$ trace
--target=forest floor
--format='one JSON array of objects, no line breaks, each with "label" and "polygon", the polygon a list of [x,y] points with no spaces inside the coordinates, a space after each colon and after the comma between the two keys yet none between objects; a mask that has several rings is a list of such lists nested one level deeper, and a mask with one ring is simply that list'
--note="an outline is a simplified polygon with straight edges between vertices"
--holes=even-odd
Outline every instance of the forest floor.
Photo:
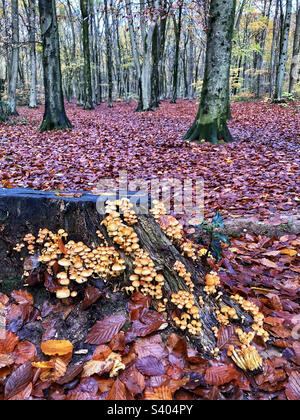
[{"label": "forest floor", "polygon": [[[265,317],[264,327],[270,335],[270,342],[266,345],[259,339],[255,339],[255,344],[264,360],[263,371],[256,375],[246,374],[235,366],[227,355],[228,345],[236,342],[235,327],[220,327],[218,338],[219,360],[205,360],[177,334],[158,331],[162,324],[161,315],[149,309],[149,300],[137,294],[124,312],[126,320],[125,328],[113,312],[105,325],[96,324],[93,330],[102,344],[93,346],[85,342],[91,333],[87,330],[80,342],[74,342],[74,349],[60,347],[60,359],[44,363],[47,348],[42,355],[41,343],[53,339],[68,339],[70,330],[76,335],[73,322],[94,324],[97,319],[97,301],[113,298],[95,286],[85,295],[86,311],[81,311],[81,302],[62,304],[53,298],[43,303],[36,303],[28,291],[13,291],[8,297],[0,292],[0,310],[4,308],[7,319],[7,331],[0,339],[0,399],[109,399],[166,399],[184,400],[251,399],[300,399],[300,369],[299,260],[300,238],[296,234],[269,238],[248,233],[231,239],[231,245],[224,248],[223,259],[213,267],[218,270],[222,285],[230,294],[238,293],[256,304]],[[180,140],[193,120],[197,109],[197,102],[179,101],[177,105],[164,104],[154,113],[134,113],[135,104],[117,103],[112,110],[103,105],[92,112],[86,112],[74,105],[67,105],[67,113],[74,126],[73,131],[38,134],[37,129],[42,119],[42,108],[35,110],[21,108],[15,124],[0,124],[0,179],[4,188],[22,187],[46,190],[95,190],[101,178],[118,178],[120,170],[127,170],[130,178],[205,178],[205,216],[210,219],[218,210],[226,218],[248,217],[276,224],[278,215],[293,216],[299,211],[299,158],[300,134],[299,105],[285,107],[261,102],[236,103],[232,105],[233,120],[229,124],[238,142],[227,145],[189,144]],[[108,377],[113,365],[102,363],[116,353],[126,368],[116,377]]]},{"label": "forest floor", "polygon": [[128,171],[128,178],[148,180],[154,178],[198,179],[203,176],[205,189],[205,217],[212,217],[219,210],[226,219],[232,216],[250,217],[262,220],[270,220],[280,214],[291,216],[296,214],[300,201],[299,186],[299,166],[300,132],[300,116],[299,105],[292,105],[287,107],[260,102],[234,103],[232,107],[233,119],[230,123],[232,133],[238,141],[228,145],[219,146],[190,144],[181,139],[191,124],[197,111],[197,102],[180,101],[174,106],[165,101],[155,113],[134,113],[136,104],[117,103],[113,109],[103,105],[90,112],[84,111],[74,105],[67,105],[67,113],[74,126],[72,131],[38,134],[37,129],[42,120],[43,109],[33,110],[21,107],[20,114],[13,124],[0,125],[0,185],[7,188],[22,187],[43,190],[94,190],[102,178],[118,178],[120,171]]}]

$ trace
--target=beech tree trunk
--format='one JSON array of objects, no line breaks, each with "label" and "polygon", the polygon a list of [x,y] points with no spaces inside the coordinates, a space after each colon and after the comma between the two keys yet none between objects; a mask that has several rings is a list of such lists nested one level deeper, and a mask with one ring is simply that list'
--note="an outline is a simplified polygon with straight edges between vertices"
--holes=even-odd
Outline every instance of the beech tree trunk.
[{"label": "beech tree trunk", "polygon": [[269,1],[269,5],[267,5],[267,0],[266,0],[264,4],[263,18],[266,18],[265,27],[261,32],[260,36],[259,37],[258,43],[260,47],[260,51],[257,55],[256,64],[255,70],[256,68],[256,97],[260,98],[261,94],[261,82],[262,78],[261,73],[263,65],[266,40],[268,28],[271,9],[272,4],[272,0]]},{"label": "beech tree trunk", "polygon": [[178,21],[177,23],[175,15],[173,21],[174,22],[175,40],[175,56],[174,60],[173,77],[173,89],[171,103],[175,104],[177,99],[178,93],[178,78],[179,60],[180,48],[180,44],[182,25],[182,19],[183,3],[179,3],[179,14]]},{"label": "beech tree trunk", "polygon": [[9,76],[8,97],[8,102],[10,106],[11,114],[14,115],[18,115],[16,104],[16,94],[18,73],[19,63],[19,4],[18,0],[12,0],[11,4],[12,34],[12,50]]},{"label": "beech tree trunk", "polygon": [[142,72],[140,60],[140,55],[139,48],[137,43],[136,34],[134,29],[133,18],[132,6],[130,1],[126,3],[126,10],[129,28],[129,32],[132,52],[135,68],[137,81],[138,93],[138,106],[137,111],[143,110],[142,109],[142,102],[143,98],[142,87],[142,82],[141,78]]},{"label": "beech tree trunk", "polygon": [[127,86],[125,82],[123,64],[122,59],[122,55],[120,43],[119,30],[119,24],[117,19],[114,19],[113,22],[114,44],[114,53],[117,65],[117,70],[119,73],[120,80],[120,84],[124,94],[125,100],[127,104],[130,102],[127,89]]},{"label": "beech tree trunk", "polygon": [[293,47],[293,53],[292,62],[290,70],[289,91],[291,93],[293,93],[295,86],[295,84],[299,81],[300,77],[300,3],[298,2],[297,1],[296,19],[296,23],[294,36]]},{"label": "beech tree trunk", "polygon": [[277,34],[276,32],[278,21],[279,4],[280,0],[276,0],[276,4],[274,17],[273,21],[272,42],[271,51],[270,64],[269,69],[270,67],[270,78],[269,95],[272,100],[274,96],[275,71],[276,65],[276,53],[275,55],[276,43]]},{"label": "beech tree trunk", "polygon": [[94,108],[93,102],[92,85],[91,66],[90,51],[89,28],[89,0],[80,0],[80,4],[82,19],[82,40],[83,44],[84,64],[84,110],[93,110]]},{"label": "beech tree trunk", "polygon": [[39,0],[40,21],[43,46],[43,61],[44,77],[45,99],[45,111],[43,121],[40,130],[41,132],[46,131],[72,128],[72,125],[66,115],[64,104],[62,85],[61,71],[60,52],[59,39],[55,0]]},{"label": "beech tree trunk", "polygon": [[[26,234],[30,233],[37,234],[40,228],[46,228],[54,232],[63,229],[68,232],[70,240],[81,241],[92,247],[98,246],[100,241],[97,234],[97,229],[101,231],[111,245],[113,245],[107,234],[105,227],[101,223],[103,216],[96,211],[96,202],[99,197],[87,193],[83,193],[81,197],[59,197],[53,193],[45,192],[40,192],[24,189],[15,189],[13,190],[0,190],[0,221],[1,225],[0,244],[0,290],[4,292],[18,288],[23,284],[21,280],[26,260],[21,261],[21,255],[13,250],[16,244],[21,242]],[[218,325],[215,312],[222,303],[206,295],[203,290],[205,270],[201,262],[195,263],[191,260],[182,256],[180,250],[167,238],[151,215],[138,215],[138,223],[133,227],[139,238],[141,247],[148,252],[155,265],[157,271],[162,273],[165,277],[164,296],[170,298],[171,294],[183,290],[189,291],[185,282],[173,268],[176,261],[183,263],[192,276],[195,287],[196,302],[201,295],[204,300],[204,307],[200,307],[200,320],[203,325],[203,334],[197,337],[186,336],[194,343],[198,350],[208,354],[216,347],[216,339],[211,328]],[[122,274],[122,286],[130,285],[128,278],[133,272],[133,257],[126,255],[118,248],[121,255],[126,261],[126,271],[123,279]],[[250,326],[252,320],[250,316],[241,312],[240,308],[230,300],[230,305],[236,308],[238,315],[245,315],[244,327]],[[223,289],[222,299],[225,304],[229,304],[229,298]],[[171,304],[168,308],[169,320],[171,325],[171,315],[174,309]],[[110,286],[113,291],[117,280],[112,280]],[[123,298],[125,307],[128,297],[124,291]],[[42,293],[46,290],[41,286],[36,286]],[[35,273],[39,273],[39,267],[35,266]],[[23,257],[28,254],[25,249]],[[106,197],[99,198],[105,201]]]},{"label": "beech tree trunk", "polygon": [[190,31],[189,50],[188,59],[187,64],[188,62],[188,100],[192,100],[194,96],[194,84],[193,86],[194,80],[194,69],[195,53],[194,44],[193,33],[194,32]]},{"label": "beech tree trunk", "polygon": [[108,5],[107,0],[104,0],[104,8],[105,14],[104,12],[105,27],[106,49],[107,58],[106,56],[107,65],[107,69],[108,87],[108,105],[111,109],[113,106],[113,71],[112,46],[112,42],[111,29],[109,23],[108,9]]},{"label": "beech tree trunk", "polygon": [[37,108],[37,69],[36,46],[36,0],[29,0],[28,5],[24,2],[26,8],[28,23],[28,27],[30,47],[30,91],[29,108]]},{"label": "beech tree trunk", "polygon": [[286,65],[288,56],[288,48],[290,28],[291,21],[292,7],[292,0],[287,0],[286,5],[286,11],[283,23],[283,27],[281,29],[280,51],[279,56],[279,63],[277,68],[276,81],[276,85],[274,99],[277,102],[282,100],[283,88],[286,69]]},{"label": "beech tree trunk", "polygon": [[167,21],[166,15],[168,14],[167,5],[166,0],[159,0],[160,14],[160,21],[156,23],[153,35],[152,52],[152,62],[151,85],[151,108],[158,108],[161,101],[161,92],[162,66],[162,62],[165,50],[166,37]]},{"label": "beech tree trunk", "polygon": [[228,0],[221,2],[218,0],[211,0],[210,11],[205,70],[200,106],[194,123],[185,136],[185,139],[189,141],[198,141],[205,140],[217,145],[219,139],[227,142],[234,141],[227,126],[227,120],[230,115],[230,70],[233,32],[236,0]]}]

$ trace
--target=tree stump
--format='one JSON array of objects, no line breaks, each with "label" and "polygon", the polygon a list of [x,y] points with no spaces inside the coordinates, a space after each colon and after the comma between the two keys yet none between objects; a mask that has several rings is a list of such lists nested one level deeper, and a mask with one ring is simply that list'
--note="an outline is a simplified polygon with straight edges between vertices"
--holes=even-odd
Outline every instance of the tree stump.
[{"label": "tree stump", "polygon": [[[38,231],[45,228],[54,232],[63,229],[68,233],[69,240],[80,241],[92,248],[98,247],[101,242],[96,232],[100,230],[110,245],[115,247],[126,262],[126,270],[121,279],[112,280],[112,290],[118,281],[123,286],[130,285],[129,277],[133,272],[133,257],[124,253],[109,237],[105,227],[101,223],[105,217],[97,212],[96,205],[98,199],[107,201],[107,196],[97,196],[85,192],[60,196],[50,192],[40,192],[24,189],[12,189],[10,190],[0,190],[0,290],[5,291],[21,287],[24,268],[21,258],[23,254],[18,253],[13,249],[29,233],[37,235]],[[180,277],[174,268],[176,262],[182,263],[191,275],[191,279],[195,286],[195,303],[202,295],[204,306],[199,305],[199,313],[202,326],[202,334],[196,337],[190,336],[187,332],[183,332],[201,353],[210,354],[217,346],[217,341],[212,328],[218,326],[216,315],[216,310],[220,309],[220,302],[214,298],[207,296],[203,289],[205,285],[205,268],[200,261],[195,262],[183,256],[179,248],[169,240],[151,214],[138,215],[138,223],[132,227],[138,236],[141,248],[148,252],[155,265],[155,270],[165,276],[164,295],[170,302],[171,294],[176,293],[180,290],[188,291],[189,290],[183,278]],[[235,308],[238,316],[244,315],[243,327],[249,327],[253,322],[252,317],[246,313],[226,295],[223,290],[222,302]],[[171,303],[167,310],[169,320],[171,324],[173,308]],[[130,297],[124,292],[124,306]],[[129,200],[134,196],[129,194]]]}]

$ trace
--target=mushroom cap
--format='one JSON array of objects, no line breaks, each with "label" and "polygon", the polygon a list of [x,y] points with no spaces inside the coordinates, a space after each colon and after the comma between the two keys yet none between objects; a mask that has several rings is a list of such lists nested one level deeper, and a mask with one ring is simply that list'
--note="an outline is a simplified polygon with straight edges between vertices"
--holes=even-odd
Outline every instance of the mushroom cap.
[{"label": "mushroom cap", "polygon": [[85,278],[91,277],[92,273],[93,275],[93,270],[84,270],[81,272],[81,276]]},{"label": "mushroom cap", "polygon": [[116,263],[112,266],[112,270],[116,272],[122,272],[124,268],[120,264]]},{"label": "mushroom cap", "polygon": [[69,289],[65,287],[61,289],[59,289],[56,293],[56,297],[59,299],[66,299],[70,297],[71,293]]},{"label": "mushroom cap", "polygon": [[57,278],[60,279],[67,279],[68,277],[67,273],[65,272],[60,272],[57,274]]},{"label": "mushroom cap", "polygon": [[69,267],[71,265],[70,261],[65,258],[64,258],[58,261],[58,263],[59,265],[65,267]]}]

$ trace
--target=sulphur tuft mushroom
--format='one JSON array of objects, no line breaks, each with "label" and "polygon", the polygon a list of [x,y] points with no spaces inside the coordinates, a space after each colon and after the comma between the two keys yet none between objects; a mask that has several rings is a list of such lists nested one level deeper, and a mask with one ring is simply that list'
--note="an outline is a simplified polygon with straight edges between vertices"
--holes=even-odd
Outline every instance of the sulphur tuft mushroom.
[{"label": "sulphur tuft mushroom", "polygon": [[63,288],[56,291],[56,297],[59,299],[66,299],[70,297],[71,295],[71,294],[70,290],[66,287]]},{"label": "sulphur tuft mushroom", "polygon": [[232,346],[230,346],[228,351],[228,355],[241,370],[253,372],[261,371],[263,365],[263,361],[257,350],[254,346],[245,346],[240,349],[236,349]]}]

